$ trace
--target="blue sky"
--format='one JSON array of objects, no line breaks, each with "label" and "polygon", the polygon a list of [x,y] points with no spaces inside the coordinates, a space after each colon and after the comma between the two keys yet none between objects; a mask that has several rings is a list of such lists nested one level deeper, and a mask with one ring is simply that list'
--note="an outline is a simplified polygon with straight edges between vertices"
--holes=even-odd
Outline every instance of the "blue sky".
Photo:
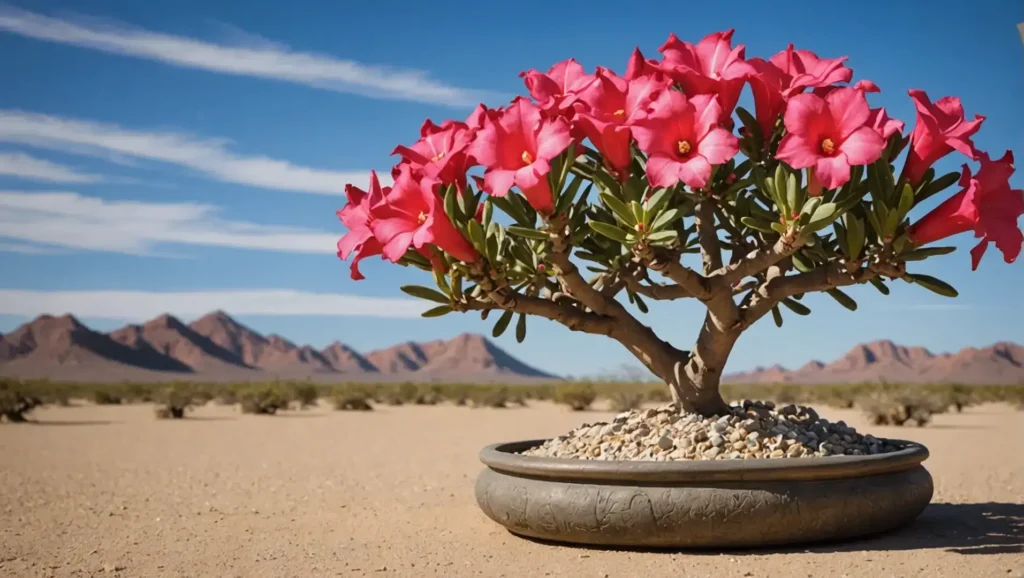
[{"label": "blue sky", "polygon": [[[998,159],[1007,148],[1024,155],[1024,50],[1015,24],[1024,20],[1019,2],[846,3],[788,2],[783,9],[764,3],[738,3],[728,9],[709,3],[647,2],[642,9],[596,0],[577,13],[564,6],[524,18],[503,5],[473,2],[383,3],[95,0],[89,3],[26,1],[0,5],[0,187],[0,332],[9,331],[36,313],[69,311],[100,330],[169,310],[188,320],[207,310],[221,307],[258,330],[321,346],[338,339],[364,351],[402,341],[450,337],[465,331],[489,333],[490,324],[473,315],[418,319],[419,304],[406,301],[398,285],[429,282],[425,274],[372,259],[364,262],[365,281],[353,282],[332,248],[343,229],[335,218],[345,182],[365,182],[370,168],[387,173],[394,145],[414,143],[423,119],[464,118],[477,101],[496,107],[524,91],[517,73],[568,58],[621,71],[634,45],[652,57],[670,32],[694,42],[709,32],[735,27],[734,41],[747,45],[747,56],[769,57],[792,42],[826,57],[847,55],[856,79],[868,78],[884,90],[870,99],[912,127],[914,115],[906,90],[921,87],[932,97],[959,95],[968,113],[988,117],[974,143]],[[993,246],[975,274],[965,250],[910,270],[942,276],[962,293],[951,301],[898,282],[888,298],[865,286],[850,290],[861,310],[851,314],[825,296],[805,300],[816,312],[808,318],[789,316],[782,330],[766,319],[740,339],[728,370],[778,363],[796,367],[811,359],[833,359],[858,342],[882,337],[943,351],[1002,340],[1024,341],[1024,316],[1018,289],[1024,281],[1020,265],[1006,265]],[[543,320],[533,320],[524,345],[505,335],[498,342],[525,361],[561,374],[597,374],[634,361],[608,339],[576,334]],[[703,313],[693,302],[655,307],[647,320],[665,338],[684,349],[691,346]],[[936,168],[957,171],[963,159],[950,155]],[[952,244],[968,250],[973,240],[965,235]],[[1010,181],[1024,187],[1020,173]]]}]

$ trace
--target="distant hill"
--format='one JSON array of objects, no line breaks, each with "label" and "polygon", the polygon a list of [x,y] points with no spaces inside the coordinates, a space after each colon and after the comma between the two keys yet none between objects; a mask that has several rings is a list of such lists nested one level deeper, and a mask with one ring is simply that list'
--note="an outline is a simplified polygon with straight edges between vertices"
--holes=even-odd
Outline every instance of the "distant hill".
[{"label": "distant hill", "polygon": [[798,369],[790,370],[777,365],[769,368],[757,368],[752,371],[725,375],[723,381],[735,383],[848,383],[884,381],[891,382],[918,383],[936,382],[974,384],[1024,384],[1024,346],[1015,343],[1001,342],[982,348],[969,347],[954,353],[935,354],[922,347],[909,347],[896,344],[888,340],[880,340],[856,346],[842,357],[830,363],[811,361]]},{"label": "distant hill", "polygon": [[556,378],[519,360],[480,335],[464,334],[449,341],[439,340],[419,344],[410,342],[364,355],[338,341],[321,350],[294,343],[278,335],[265,336],[238,322],[222,311],[216,311],[187,324],[166,313],[141,325],[131,324],[107,334],[93,331],[71,316],[41,316],[0,337],[0,375],[72,381],[119,381],[210,380],[312,379],[318,381],[452,381],[514,382]]}]

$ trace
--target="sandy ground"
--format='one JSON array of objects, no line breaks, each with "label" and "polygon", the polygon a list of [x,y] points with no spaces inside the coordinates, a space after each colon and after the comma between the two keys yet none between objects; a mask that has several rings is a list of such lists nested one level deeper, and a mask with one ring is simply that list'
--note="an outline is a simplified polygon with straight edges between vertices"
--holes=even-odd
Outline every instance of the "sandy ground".
[{"label": "sandy ground", "polygon": [[556,546],[528,541],[509,534],[479,512],[473,497],[473,481],[480,468],[476,453],[487,443],[557,435],[580,423],[607,419],[609,412],[576,413],[545,403],[527,409],[481,410],[443,406],[383,408],[371,413],[335,412],[322,408],[270,417],[241,415],[234,408],[202,407],[184,421],[156,421],[150,406],[45,408],[33,414],[38,424],[0,425],[0,576],[328,576],[687,577],[1024,576],[1024,414],[999,405],[975,407],[960,415],[941,415],[930,428],[867,428],[856,411],[827,410],[821,413],[880,436],[902,436],[925,443],[933,453],[926,464],[936,481],[935,501],[912,526],[891,535],[842,544],[788,550],[713,552],[632,552]]}]

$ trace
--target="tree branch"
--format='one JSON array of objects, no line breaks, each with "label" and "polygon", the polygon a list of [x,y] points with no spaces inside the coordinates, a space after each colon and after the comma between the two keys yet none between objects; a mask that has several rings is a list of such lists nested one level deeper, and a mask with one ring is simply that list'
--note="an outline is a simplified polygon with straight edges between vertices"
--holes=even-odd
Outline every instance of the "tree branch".
[{"label": "tree branch", "polygon": [[654,300],[673,300],[693,296],[686,289],[679,285],[665,285],[652,282],[646,285],[642,283],[643,279],[640,276],[638,271],[627,269],[622,269],[620,277],[630,291]]},{"label": "tree branch", "polygon": [[710,300],[712,296],[711,289],[706,279],[695,271],[684,266],[678,261],[678,257],[661,250],[657,250],[648,246],[637,252],[637,256],[646,266],[672,280],[690,295],[702,301]]},{"label": "tree branch", "polygon": [[713,200],[709,198],[704,198],[697,204],[695,215],[696,226],[701,252],[704,272],[705,276],[722,267],[722,255],[720,243],[715,225],[715,205]]},{"label": "tree branch", "polygon": [[770,248],[759,248],[752,251],[737,262],[713,271],[708,278],[721,278],[730,285],[748,276],[756,275],[764,270],[797,251],[804,244],[800,236],[794,233],[790,233],[781,236]]},{"label": "tree branch", "polygon": [[[611,335],[614,325],[614,320],[605,316],[586,312],[563,301],[556,301],[527,296],[517,292],[505,284],[496,282],[488,276],[483,275],[475,279],[497,308],[543,317],[560,323],[571,330],[600,335]],[[469,310],[482,310],[495,308],[484,303],[470,299],[465,305]]]}]

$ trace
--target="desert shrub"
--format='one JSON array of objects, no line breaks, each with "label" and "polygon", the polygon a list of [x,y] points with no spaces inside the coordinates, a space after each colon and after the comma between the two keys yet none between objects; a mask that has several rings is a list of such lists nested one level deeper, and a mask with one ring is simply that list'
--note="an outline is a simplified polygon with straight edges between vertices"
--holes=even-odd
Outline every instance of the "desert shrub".
[{"label": "desert shrub", "polygon": [[175,383],[158,391],[152,396],[158,405],[155,409],[155,414],[158,419],[180,419],[184,417],[185,413],[201,403],[205,403],[206,396],[203,392],[201,387],[187,383]]},{"label": "desert shrub", "polygon": [[444,386],[439,385],[421,384],[416,388],[416,392],[413,396],[412,403],[419,405],[436,405],[445,400],[444,390]]},{"label": "desert shrub", "polygon": [[554,393],[554,402],[567,405],[574,411],[581,411],[589,409],[597,397],[595,389],[590,384],[568,384],[556,387]]},{"label": "desert shrub", "polygon": [[91,391],[91,400],[98,405],[117,405],[123,403],[123,398],[120,392],[111,387],[101,387]]},{"label": "desert shrub", "polygon": [[477,408],[507,408],[510,396],[507,387],[480,386],[473,389],[470,398],[472,407]]},{"label": "desert shrub", "polygon": [[0,419],[13,423],[25,421],[25,414],[42,404],[42,400],[29,393],[27,387],[15,380],[0,380]]},{"label": "desert shrub", "polygon": [[347,387],[343,387],[335,391],[331,398],[331,403],[335,410],[344,411],[372,411],[373,407],[370,403],[371,396],[370,392],[363,388]]},{"label": "desert shrub", "polygon": [[300,409],[304,409],[310,407],[315,406],[319,397],[319,393],[314,384],[307,383],[296,384],[291,386],[291,401],[296,402]]},{"label": "desert shrub", "polygon": [[278,385],[273,383],[262,385],[254,385],[239,392],[238,397],[242,413],[274,415],[278,410],[287,409],[291,398],[290,393]]},{"label": "desert shrub", "polygon": [[508,404],[520,407],[527,407],[527,395],[523,392],[517,390],[513,392],[509,392],[508,397]]},{"label": "desert shrub", "polygon": [[220,405],[233,405],[238,403],[238,390],[237,386],[231,385],[219,385],[213,392],[213,398],[216,403]]},{"label": "desert shrub", "polygon": [[905,392],[898,394],[880,394],[864,399],[859,400],[858,404],[871,420],[874,425],[889,425],[902,426],[913,421],[919,428],[930,422],[933,415],[945,411],[941,401],[934,396],[919,392]]},{"label": "desert shrub", "polygon": [[131,383],[124,383],[120,389],[121,403],[149,403],[155,401],[159,388],[149,384]]},{"label": "desert shrub", "polygon": [[643,402],[645,397],[644,392],[628,390],[624,390],[613,393],[610,398],[612,409],[619,412],[631,410],[639,408]]}]

